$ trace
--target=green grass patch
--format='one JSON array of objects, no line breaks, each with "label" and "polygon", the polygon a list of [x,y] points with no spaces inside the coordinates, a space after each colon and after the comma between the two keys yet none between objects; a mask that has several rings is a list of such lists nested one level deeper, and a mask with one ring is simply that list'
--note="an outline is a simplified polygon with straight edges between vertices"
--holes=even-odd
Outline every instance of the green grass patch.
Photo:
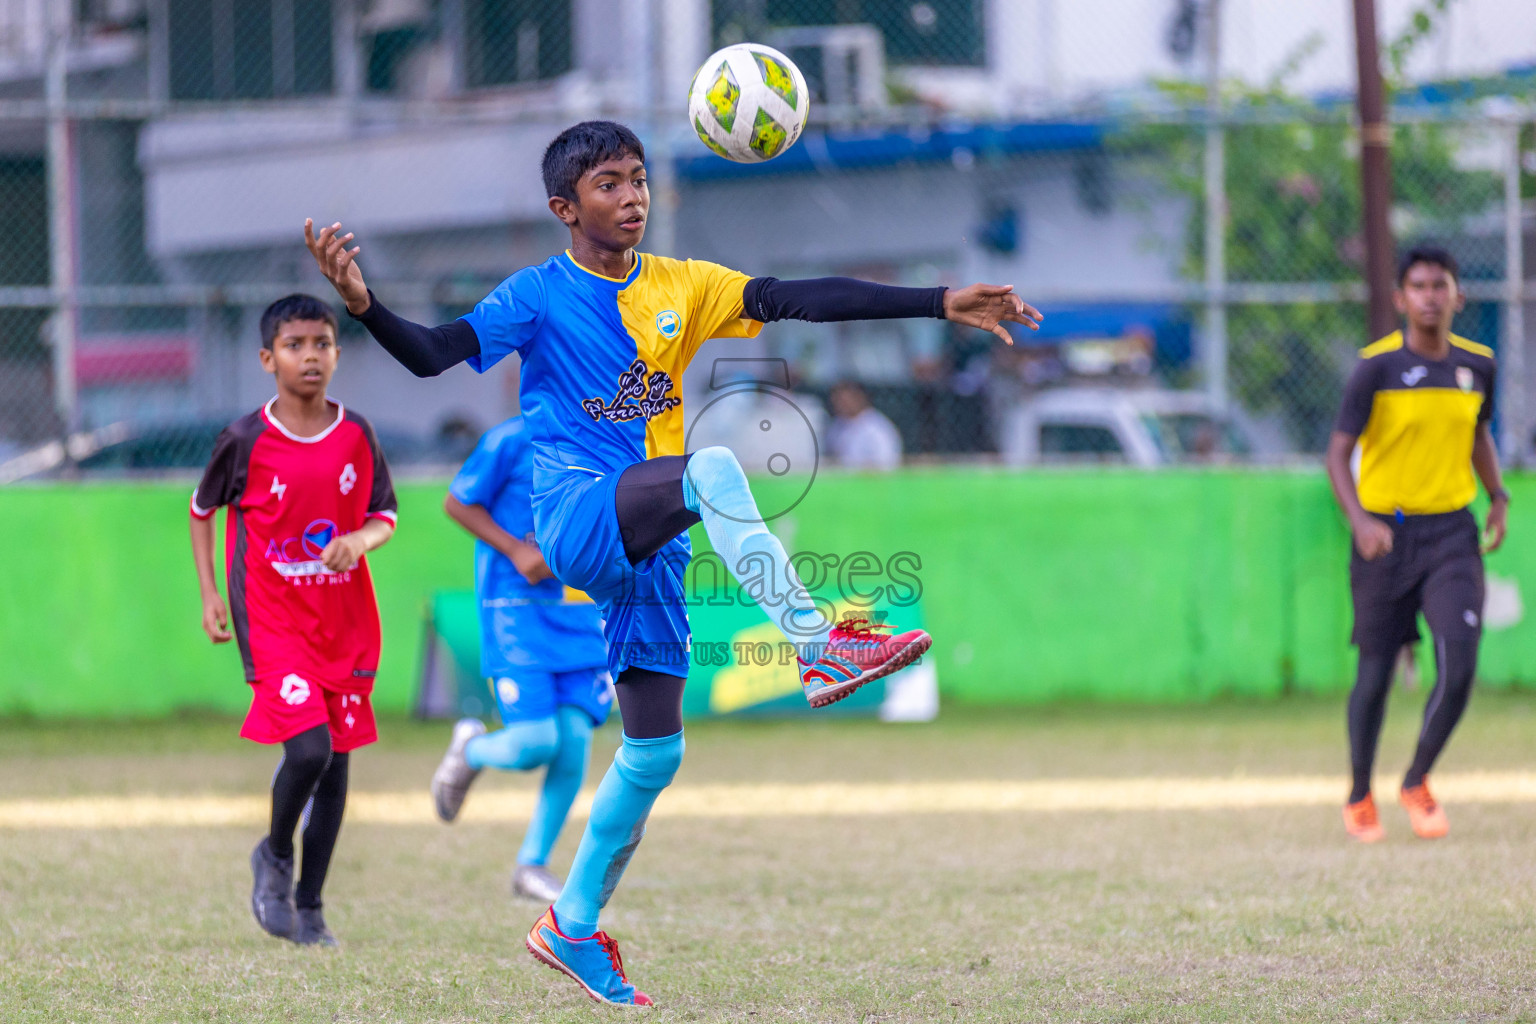
[{"label": "green grass patch", "polygon": [[[1434,844],[1413,840],[1389,793],[1381,793],[1390,840],[1371,848],[1347,843],[1335,808],[759,818],[745,805],[738,818],[655,820],[604,922],[621,943],[632,980],[658,1000],[655,1021],[1247,1021],[1536,1020],[1536,916],[1531,913],[1536,804],[1449,804],[1452,835]],[[493,825],[429,827],[352,824],[344,829],[325,899],[340,951],[302,950],[259,933],[248,912],[250,830],[190,828],[0,832],[0,1021],[187,1021],[590,1021],[605,1014],[523,951],[521,937],[541,909],[507,895],[519,829]],[[1337,774],[1345,791],[1342,705],[1335,700],[1180,708],[1073,707],[956,712],[929,726],[884,726],[870,722],[692,724],[679,783]],[[268,784],[275,754],[235,738],[235,719],[188,718],[127,725],[0,721],[0,799],[135,793],[261,793]],[[1487,693],[1476,698],[1439,771],[1529,770],[1536,696]],[[354,756],[354,790],[423,790],[448,734],[445,724],[384,720],[383,742]],[[1382,768],[1400,769],[1415,737],[1422,694],[1398,695],[1383,738]],[[593,775],[605,766],[618,734],[601,730]],[[564,871],[578,836],[563,836],[554,867]],[[494,776],[476,785],[527,788],[529,778]]]}]

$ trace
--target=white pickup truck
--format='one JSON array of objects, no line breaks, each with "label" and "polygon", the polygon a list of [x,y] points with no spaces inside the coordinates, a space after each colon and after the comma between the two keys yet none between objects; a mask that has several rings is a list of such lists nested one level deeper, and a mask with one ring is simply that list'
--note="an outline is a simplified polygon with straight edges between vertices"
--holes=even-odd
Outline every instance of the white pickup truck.
[{"label": "white pickup truck", "polygon": [[1005,465],[1093,463],[1153,467],[1184,463],[1221,462],[1250,453],[1250,445],[1230,420],[1218,417],[1208,396],[1202,392],[1155,389],[1124,389],[1089,387],[1068,387],[1043,391],[1016,406],[1005,418],[998,446]]}]

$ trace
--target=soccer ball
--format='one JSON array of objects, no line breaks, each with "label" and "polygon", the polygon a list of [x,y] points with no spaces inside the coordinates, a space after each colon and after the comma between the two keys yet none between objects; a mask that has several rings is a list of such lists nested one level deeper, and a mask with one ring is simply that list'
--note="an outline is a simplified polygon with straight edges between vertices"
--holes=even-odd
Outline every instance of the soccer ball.
[{"label": "soccer ball", "polygon": [[742,43],[725,47],[710,56],[695,74],[689,93],[689,118],[700,139],[717,154],[735,162],[754,163],[773,159],[793,146],[806,124],[810,104],[807,84],[799,68],[782,53],[759,43]]}]

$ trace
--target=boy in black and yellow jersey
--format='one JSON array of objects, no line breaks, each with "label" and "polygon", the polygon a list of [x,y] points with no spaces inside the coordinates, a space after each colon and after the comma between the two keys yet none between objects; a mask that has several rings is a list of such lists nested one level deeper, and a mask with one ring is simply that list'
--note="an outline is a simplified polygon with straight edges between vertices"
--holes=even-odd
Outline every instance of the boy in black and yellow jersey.
[{"label": "boy in black and yellow jersey", "polygon": [[[1400,262],[1395,302],[1407,326],[1365,348],[1347,384],[1326,459],[1330,482],[1354,534],[1350,572],[1359,663],[1347,714],[1354,785],[1343,815],[1349,834],[1369,843],[1385,836],[1370,791],[1373,764],[1397,650],[1418,636],[1416,620],[1421,609],[1435,641],[1438,680],[1429,698],[1415,755],[1404,779],[1400,797],[1417,836],[1433,839],[1447,834],[1447,817],[1429,792],[1426,776],[1466,707],[1475,671],[1484,599],[1483,550],[1492,551],[1503,542],[1508,502],[1489,425],[1493,410],[1496,370],[1492,350],[1450,333],[1452,319],[1465,303],[1454,258],[1439,248],[1415,248]],[[1475,471],[1492,498],[1482,550],[1475,520],[1468,507],[1476,495]],[[1361,449],[1358,488],[1348,465],[1357,441]]]}]

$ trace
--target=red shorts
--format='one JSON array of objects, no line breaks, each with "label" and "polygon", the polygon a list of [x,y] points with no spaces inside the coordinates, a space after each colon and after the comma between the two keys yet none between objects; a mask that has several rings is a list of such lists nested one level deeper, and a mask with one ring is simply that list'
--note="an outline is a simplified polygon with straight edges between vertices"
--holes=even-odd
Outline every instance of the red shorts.
[{"label": "red shorts", "polygon": [[347,752],[376,741],[377,731],[370,693],[343,692],[292,673],[252,682],[252,705],[239,733],[242,737],[261,743],[279,743],[322,724],[329,725],[333,750],[338,753]]}]

